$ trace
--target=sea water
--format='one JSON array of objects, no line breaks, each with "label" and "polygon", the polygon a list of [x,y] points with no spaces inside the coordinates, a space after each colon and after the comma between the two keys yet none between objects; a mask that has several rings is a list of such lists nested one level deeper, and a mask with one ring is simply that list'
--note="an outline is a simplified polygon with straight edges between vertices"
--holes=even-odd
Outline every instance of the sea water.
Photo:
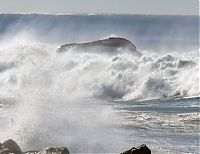
[{"label": "sea water", "polygon": [[[13,14],[0,14],[0,138],[1,142],[6,139],[11,138],[17,141],[23,150],[40,149],[49,146],[67,146],[70,152],[81,153],[117,153],[122,152],[134,146],[145,144],[155,153],[199,153],[199,147],[199,74],[199,16],[156,16],[134,15],[41,15],[31,14],[27,15]],[[68,51],[61,53],[57,52],[58,47],[63,44],[68,43],[93,41],[110,37],[110,36],[126,38],[136,45],[137,49],[142,53],[141,57],[118,51],[114,55],[104,54],[99,49],[95,52],[78,52]]]}]

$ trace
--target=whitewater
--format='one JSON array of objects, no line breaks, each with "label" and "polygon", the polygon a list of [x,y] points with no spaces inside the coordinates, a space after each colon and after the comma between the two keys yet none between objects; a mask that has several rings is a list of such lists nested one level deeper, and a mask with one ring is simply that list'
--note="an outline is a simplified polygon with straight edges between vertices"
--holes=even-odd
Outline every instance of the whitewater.
[{"label": "whitewater", "polygon": [[[32,149],[41,149],[48,146],[67,146],[70,152],[77,153],[117,153],[122,152],[134,146],[145,144],[155,153],[199,153],[199,98],[200,94],[199,67],[199,17],[193,16],[156,16],[134,15],[74,15],[0,14],[0,141],[11,138],[17,141],[24,151]],[[92,52],[81,48],[69,48],[59,53],[59,47],[67,43],[82,43],[105,39],[111,37],[121,37],[131,41],[142,55],[133,55],[126,49],[114,49],[113,53],[109,55],[111,48],[94,48]]]}]

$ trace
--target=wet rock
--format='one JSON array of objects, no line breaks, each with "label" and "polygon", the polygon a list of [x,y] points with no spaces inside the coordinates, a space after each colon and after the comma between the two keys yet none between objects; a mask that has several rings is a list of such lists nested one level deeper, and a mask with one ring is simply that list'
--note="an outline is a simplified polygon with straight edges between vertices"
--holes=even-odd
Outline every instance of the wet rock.
[{"label": "wet rock", "polygon": [[69,154],[69,152],[67,148],[65,147],[58,148],[54,148],[50,147],[51,148],[46,148],[41,151],[40,151],[36,154]]},{"label": "wet rock", "polygon": [[[11,139],[9,139],[2,143],[0,143],[0,154],[69,154],[69,150],[65,147],[53,148],[52,147],[41,149],[43,150],[34,150],[23,152],[17,143]],[[122,154],[151,154],[151,150],[145,145],[144,144],[136,148],[134,147],[129,150],[126,151],[121,153]]]},{"label": "wet rock", "polygon": [[144,144],[136,148],[134,147],[129,150],[126,151],[121,153],[122,154],[151,154],[151,150]]},{"label": "wet rock", "polygon": [[66,147],[52,148],[53,147],[46,148],[42,150],[33,150],[25,152],[22,152],[21,148],[19,146],[16,142],[11,139],[7,140],[1,144],[0,142],[0,154],[69,154],[69,152],[67,148]]},{"label": "wet rock", "polygon": [[22,154],[21,148],[19,146],[16,142],[11,139],[4,141],[0,146],[0,154],[6,154],[11,153],[18,154]]},{"label": "wet rock", "polygon": [[47,148],[42,149],[44,150],[38,151],[33,151],[35,150],[24,152],[24,154],[69,154],[69,152],[67,148],[66,147],[54,148],[51,147]]},{"label": "wet rock", "polygon": [[89,53],[95,52],[100,53],[98,52],[99,50],[101,54],[104,53],[114,55],[119,53],[119,50],[117,49],[123,49],[123,53],[124,52],[128,50],[129,52],[127,53],[130,53],[136,56],[140,56],[142,55],[137,49],[135,45],[130,41],[124,38],[116,37],[109,37],[109,38],[93,41],[89,42],[79,43],[75,43],[65,44],[60,46],[57,51],[59,53],[69,51],[69,50],[87,52],[91,52]]}]

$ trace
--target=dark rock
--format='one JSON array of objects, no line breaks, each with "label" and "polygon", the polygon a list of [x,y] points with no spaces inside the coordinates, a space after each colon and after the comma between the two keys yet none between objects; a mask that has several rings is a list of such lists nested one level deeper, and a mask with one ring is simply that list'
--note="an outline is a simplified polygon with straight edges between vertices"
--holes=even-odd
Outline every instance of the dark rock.
[{"label": "dark rock", "polygon": [[54,148],[50,147],[51,148],[46,148],[41,151],[40,151],[36,154],[69,154],[69,152],[67,148],[65,147],[58,148]]},{"label": "dark rock", "polygon": [[0,149],[0,154],[13,154],[14,153],[15,154],[15,152],[9,149],[5,148],[1,150]]},{"label": "dark rock", "polygon": [[137,56],[141,56],[142,55],[137,49],[135,45],[130,41],[124,38],[116,37],[108,37],[110,38],[95,41],[83,43],[74,43],[62,45],[58,48],[57,52],[62,52],[67,51],[70,49],[76,49],[76,51],[89,52],[94,52],[100,50],[100,53],[114,54],[118,52],[117,48],[118,49],[126,49],[131,53]]},{"label": "dark rock", "polygon": [[134,147],[129,150],[126,151],[121,153],[122,154],[151,154],[151,150],[144,144],[136,148]]},{"label": "dark rock", "polygon": [[[67,148],[66,147],[52,148],[52,147],[41,149],[43,150],[34,150],[23,152],[22,151],[17,143],[11,139],[7,140],[1,144],[0,142],[0,154],[69,154],[69,152]],[[121,153],[122,154],[151,154],[151,150],[145,145],[144,144],[136,148],[134,147],[129,150],[126,151]]]},{"label": "dark rock", "polygon": [[35,150],[24,152],[24,154],[69,154],[69,152],[67,148],[65,147],[56,148],[48,147],[50,148],[46,148],[40,151],[33,151]]},{"label": "dark rock", "polygon": [[67,148],[66,147],[54,148],[51,147],[43,149],[44,150],[33,150],[25,152],[22,152],[22,151],[17,143],[11,139],[7,140],[3,143],[1,144],[0,142],[0,154],[69,154],[69,152]]},{"label": "dark rock", "polygon": [[1,147],[0,154],[3,154],[8,153],[6,154],[11,153],[18,154],[22,154],[21,148],[19,146],[16,142],[11,139],[4,141],[1,145]]}]

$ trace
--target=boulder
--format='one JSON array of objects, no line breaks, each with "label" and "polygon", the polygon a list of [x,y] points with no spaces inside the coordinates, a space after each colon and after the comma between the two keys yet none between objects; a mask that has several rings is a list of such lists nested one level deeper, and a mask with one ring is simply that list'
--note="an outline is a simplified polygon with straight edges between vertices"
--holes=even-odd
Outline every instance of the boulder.
[{"label": "boulder", "polygon": [[0,154],[6,154],[11,153],[18,154],[22,154],[21,148],[19,146],[16,142],[11,139],[9,139],[5,141],[0,145]]},{"label": "boulder", "polygon": [[124,38],[116,37],[109,37],[109,38],[93,41],[89,42],[79,43],[73,43],[61,45],[58,49],[57,52],[62,53],[60,52],[73,51],[79,52],[77,51],[93,53],[98,53],[102,54],[103,53],[111,55],[113,55],[117,54],[121,51],[117,49],[122,49],[122,52],[125,52],[130,53],[136,56],[140,56],[142,55],[137,49],[135,45],[130,41]]},{"label": "boulder", "polygon": [[51,148],[46,148],[38,152],[37,154],[69,154],[69,152],[67,148],[65,147],[55,148],[49,147]]},{"label": "boulder", "polygon": [[[17,143],[11,139],[9,139],[2,143],[0,143],[0,154],[69,154],[69,150],[65,147],[53,148],[52,147],[41,149],[43,150],[34,150],[23,152]],[[151,154],[151,150],[145,145],[144,144],[136,148],[134,147],[129,150],[126,151],[121,153],[122,154]]]},{"label": "boulder", "polygon": [[0,154],[69,154],[69,152],[67,148],[66,147],[52,148],[53,147],[46,148],[42,150],[33,150],[25,152],[22,152],[21,148],[19,146],[16,142],[11,139],[7,140],[1,144],[0,142]]},{"label": "boulder", "polygon": [[33,151],[35,150],[24,152],[24,154],[69,154],[69,152],[67,148],[66,147],[54,148],[51,147],[47,148],[42,149],[44,150],[38,151]]},{"label": "boulder", "polygon": [[121,153],[122,154],[151,154],[151,150],[144,144],[136,148],[134,147],[129,150],[126,151]]}]

